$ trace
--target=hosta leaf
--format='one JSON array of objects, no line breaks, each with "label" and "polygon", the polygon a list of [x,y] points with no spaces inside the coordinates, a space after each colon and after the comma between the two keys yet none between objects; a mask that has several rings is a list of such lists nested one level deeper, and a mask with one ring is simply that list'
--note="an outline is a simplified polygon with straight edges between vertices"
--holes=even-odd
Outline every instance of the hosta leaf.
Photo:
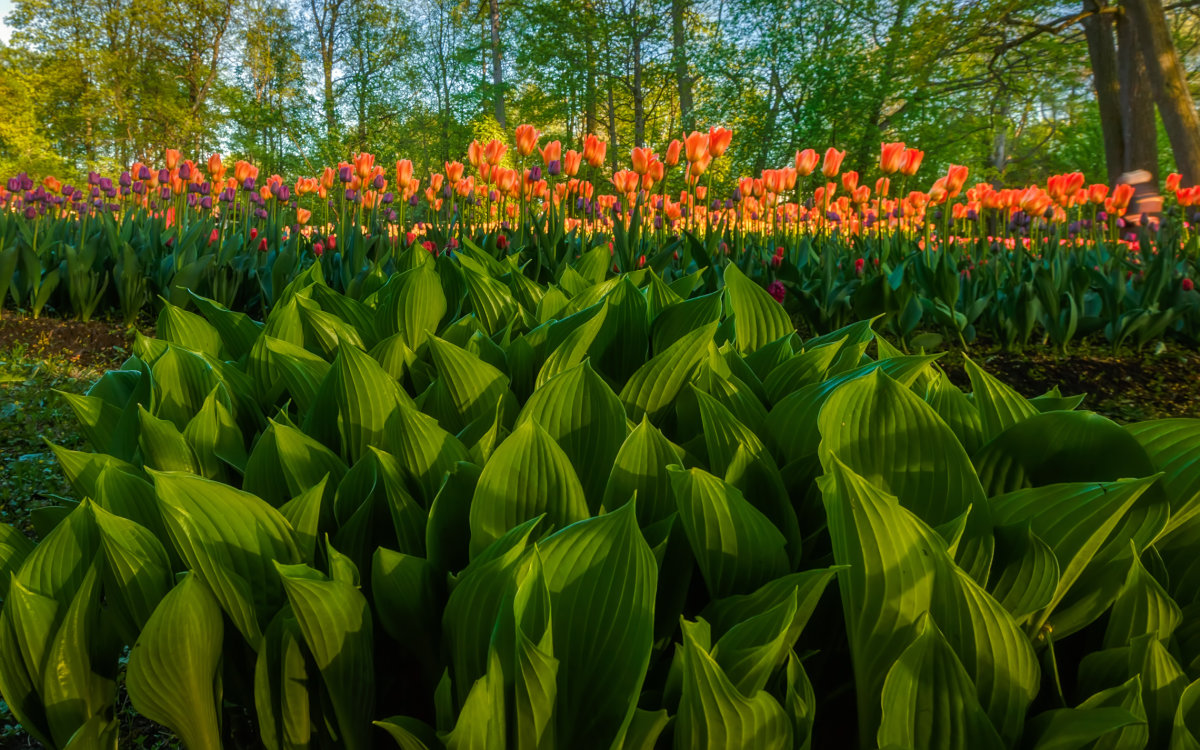
[{"label": "hosta leaf", "polygon": [[636,508],[640,526],[644,527],[663,519],[675,511],[675,503],[667,466],[682,463],[682,451],[672,443],[643,415],[642,420],[626,437],[615,457],[605,490],[603,505],[607,510],[613,510],[637,497]]},{"label": "hosta leaf", "polygon": [[996,547],[988,585],[989,592],[1019,621],[1050,604],[1058,588],[1060,577],[1059,564],[1052,549],[1025,524],[998,527],[995,531]]},{"label": "hosta leaf", "polygon": [[139,405],[140,432],[139,443],[147,467],[163,471],[176,471],[194,473],[200,473],[200,465],[191,447],[181,431],[170,421],[156,418]]},{"label": "hosta leaf", "polygon": [[1161,747],[1168,744],[1175,715],[1188,683],[1182,670],[1174,658],[1152,632],[1134,638],[1130,648],[1130,671],[1141,675],[1142,682],[1142,700],[1145,707],[1150,736],[1149,747]]},{"label": "hosta leaf", "polygon": [[1134,554],[1124,584],[1111,609],[1104,639],[1104,649],[1130,645],[1135,638],[1144,634],[1154,634],[1164,645],[1182,620],[1182,613],[1179,607],[1142,564],[1140,558]]},{"label": "hosta leaf", "polygon": [[248,457],[243,440],[242,432],[233,417],[223,392],[225,387],[217,385],[206,399],[201,409],[189,423],[183,434],[191,448],[201,474],[209,478],[220,479],[226,476],[228,466],[243,472]]},{"label": "hosta leaf", "polygon": [[303,430],[331,448],[340,445],[341,455],[349,461],[356,461],[367,452],[368,446],[383,444],[388,417],[401,404],[412,405],[411,399],[385,371],[361,349],[353,346],[342,346],[318,392],[315,406],[308,412]]},{"label": "hosta leaf", "polygon": [[934,623],[926,615],[918,622],[916,639],[907,647],[891,668],[885,681],[882,694],[883,716],[877,737],[880,746],[972,750],[976,748],[1005,748],[1004,744],[979,703],[974,684],[956,655]]},{"label": "hosta leaf", "polygon": [[984,491],[966,454],[949,428],[929,405],[880,370],[876,369],[869,374],[844,384],[830,395],[820,413],[818,423],[824,445],[853,471],[896,498],[930,526],[938,527],[970,511],[959,557],[963,567],[980,580],[985,580],[992,555],[991,525]]},{"label": "hosta leaf", "polygon": [[388,429],[389,445],[404,471],[415,494],[422,498],[427,507],[432,503],[443,483],[445,475],[453,471],[458,462],[469,460],[469,452],[458,439],[440,427],[435,419],[412,408],[401,406],[390,417]]},{"label": "hosta leaf", "polygon": [[115,432],[121,423],[123,410],[97,396],[88,396],[55,390],[56,394],[65,400],[72,410],[81,430],[94,450],[101,452],[108,452],[113,442]]},{"label": "hosta leaf", "polygon": [[279,611],[267,628],[257,658],[254,679],[255,703],[262,741],[268,750],[297,750],[308,747],[313,735],[313,724],[310,714],[309,682],[316,680],[304,642],[297,620],[289,604]]},{"label": "hosta leaf", "polygon": [[81,503],[39,543],[25,559],[17,572],[16,579],[30,590],[38,594],[56,599],[62,608],[70,606],[74,593],[80,588],[100,549],[100,538],[89,503]]},{"label": "hosta leaf", "polygon": [[974,398],[974,403],[980,413],[984,442],[991,440],[1012,426],[1039,413],[1036,407],[1010,387],[1000,382],[977,365],[968,357],[964,357],[964,368],[970,379]]},{"label": "hosta leaf", "polygon": [[288,563],[299,561],[300,556],[291,527],[279,512],[257,497],[221,484],[187,474],[153,472],[155,485],[170,538],[188,567],[203,580],[251,647],[256,648],[261,638],[261,626],[282,604],[283,595],[278,578],[272,566],[273,561]]},{"label": "hosta leaf", "polygon": [[826,587],[840,568],[834,567],[789,574],[768,582],[750,594],[732,596],[714,601],[702,613],[702,617],[710,623],[712,635],[719,640],[728,630],[749,618],[763,614],[795,597],[797,604],[796,615],[792,621],[789,637],[793,642],[812,615]]},{"label": "hosta leaf", "polygon": [[34,545],[25,535],[9,524],[0,524],[0,600],[7,597],[8,587],[12,576],[21,566],[25,559],[34,549]]},{"label": "hosta leaf", "polygon": [[781,364],[773,368],[763,382],[768,397],[772,403],[777,403],[787,396],[805,386],[821,382],[824,378],[840,348],[842,342],[836,341],[806,351],[788,358]]},{"label": "hosta leaf", "polygon": [[611,468],[626,437],[626,415],[621,401],[592,369],[588,361],[551,379],[545,386],[536,390],[517,417],[516,428],[532,420],[544,428],[568,457],[575,468],[587,499],[590,512],[595,513],[600,505]]},{"label": "hosta leaf", "polygon": [[552,613],[554,656],[560,661],[554,738],[560,747],[609,746],[628,715],[634,711],[650,659],[657,574],[654,557],[638,529],[633,505],[627,505],[613,512],[569,526],[539,543]]},{"label": "hosta leaf", "polygon": [[126,679],[126,683],[133,706],[142,715],[170,728],[190,750],[218,750],[222,747],[218,715],[221,693],[218,673],[224,626],[218,601],[195,573],[189,573],[164,598],[155,610],[130,653]]},{"label": "hosta leaf", "polygon": [[379,620],[385,631],[421,662],[428,661],[431,668],[433,655],[438,653],[440,644],[440,624],[444,592],[434,568],[424,559],[379,547],[374,554],[371,579],[372,597]]},{"label": "hosta leaf", "polygon": [[111,513],[94,504],[91,508],[97,527],[106,564],[104,568],[105,597],[109,606],[117,611],[119,621],[123,627],[122,635],[129,642],[133,642],[159,603],[171,588],[173,578],[169,558],[162,544],[150,531],[134,522]]},{"label": "hosta leaf", "polygon": [[263,325],[241,312],[232,311],[215,301],[198,295],[189,290],[190,297],[208,323],[217,331],[225,350],[232,359],[239,359],[249,352],[262,331]]},{"label": "hosta leaf", "polygon": [[330,365],[324,359],[296,345],[264,335],[261,339],[270,364],[269,370],[260,377],[270,377],[273,382],[267,383],[259,381],[259,387],[265,393],[270,393],[273,388],[282,388],[296,404],[302,413],[307,413],[313,404],[321,384],[329,373]]},{"label": "hosta leaf", "polygon": [[420,352],[429,335],[437,333],[439,324],[446,312],[447,302],[439,277],[432,265],[424,264],[393,278],[390,284],[395,287],[387,303],[379,313],[388,331],[399,335],[411,350]]},{"label": "hosta leaf", "polygon": [[220,354],[222,346],[222,339],[218,330],[202,317],[163,300],[163,306],[157,319],[156,330],[157,338],[185,348],[216,356]]},{"label": "hosta leaf", "polygon": [[387,732],[402,750],[439,750],[444,747],[436,732],[431,727],[416,719],[404,716],[394,716],[387,719],[373,722],[374,724]]},{"label": "hosta leaf", "polygon": [[275,448],[277,452],[279,468],[289,497],[296,497],[322,481],[327,477],[332,486],[337,486],[349,469],[339,456],[316,440],[290,425],[272,421]]},{"label": "hosta leaf", "polygon": [[1189,685],[1185,690],[1180,701],[1174,718],[1169,750],[1200,750],[1200,679]]},{"label": "hosta leaf", "polygon": [[545,361],[538,372],[535,387],[540,388],[552,378],[576,366],[589,356],[598,356],[613,340],[619,330],[616,326],[606,325],[610,309],[606,303],[602,302],[550,325],[547,335]]},{"label": "hosta leaf", "polygon": [[1168,538],[1172,532],[1185,526],[1200,514],[1200,462],[1196,462],[1196,448],[1200,443],[1200,419],[1166,419],[1134,423],[1124,427],[1144,449],[1155,470],[1163,473],[1161,484],[1170,502],[1171,516],[1162,533],[1163,538]]},{"label": "hosta leaf", "polygon": [[639,422],[644,415],[657,424],[672,405],[676,397],[695,369],[708,355],[707,347],[715,333],[718,324],[711,323],[688,333],[665,350],[657,354],[633,374],[619,395],[626,408],[629,418]]},{"label": "hosta leaf", "polygon": [[92,652],[100,652],[95,642],[98,638],[99,573],[98,566],[93,566],[75,596],[50,644],[46,657],[47,665],[43,678],[42,695],[51,736],[59,746],[67,745],[73,736],[94,717],[101,716],[110,711],[116,696],[116,683],[95,673],[92,664]]},{"label": "hosta leaf", "polygon": [[468,564],[470,529],[469,518],[471,501],[482,470],[468,462],[460,462],[451,470],[431,506],[426,531],[426,549],[429,562],[442,571],[459,571]]},{"label": "hosta leaf", "polygon": [[472,684],[459,714],[453,730],[444,737],[446,750],[487,750],[494,748],[506,747],[506,727],[504,677],[498,654],[493,649],[489,654],[487,672]]},{"label": "hosta leaf", "polygon": [[1091,708],[1057,709],[1041,714],[1030,721],[1027,731],[1029,746],[1035,750],[1074,750],[1085,747],[1111,733],[1143,722],[1126,709],[1114,706]]},{"label": "hosta leaf", "polygon": [[372,747],[371,723],[374,712],[375,691],[372,622],[366,599],[355,587],[343,581],[326,579],[322,574],[305,565],[282,565],[275,563],[306,644],[320,672],[336,717],[338,744],[350,750]]},{"label": "hosta leaf", "polygon": [[687,334],[703,326],[716,323],[720,320],[722,309],[723,293],[719,291],[710,294],[698,296],[673,305],[664,310],[653,320],[652,351],[656,354],[664,351]]},{"label": "hosta leaf", "polygon": [[769,679],[784,663],[800,631],[793,626],[799,614],[797,598],[794,594],[764,613],[751,616],[734,626],[717,641],[711,653],[734,687],[743,695],[754,695],[765,688]]},{"label": "hosta leaf", "polygon": [[1064,622],[1051,615],[1075,585],[1098,551],[1129,510],[1154,482],[1152,478],[1108,483],[1068,483],[1022,490],[992,498],[990,502],[994,521],[999,525],[1028,523],[1034,533],[1052,549],[1060,569],[1059,581],[1053,600],[1032,619],[1033,626],[1039,627],[1049,619],[1058,638],[1065,631],[1070,632],[1088,623],[1106,609],[1121,586],[1117,582],[1099,589],[1084,589],[1076,600],[1079,604],[1079,614]]},{"label": "hosta leaf", "polygon": [[[1142,684],[1139,676],[1135,675],[1123,684],[1098,692],[1079,704],[1078,709],[1119,708],[1129,712],[1134,717],[1135,722],[1105,733],[1092,747],[1096,750],[1122,750],[1126,748],[1144,748],[1148,742],[1149,736],[1145,710],[1142,700]],[[1033,731],[1033,724],[1040,717],[1035,717],[1027,727],[1027,732]]]},{"label": "hosta leaf", "polygon": [[784,550],[785,540],[783,534],[735,488],[698,468],[687,471],[673,467],[670,474],[681,522],[708,589],[714,598],[749,592],[771,579],[787,574],[790,565]]},{"label": "hosta leaf", "polygon": [[519,306],[506,286],[500,282],[483,274],[464,267],[463,275],[467,288],[469,302],[475,316],[489,334],[494,334],[504,329],[509,321],[519,316]]},{"label": "hosta leaf", "polygon": [[494,416],[498,401],[512,402],[512,413],[516,411],[515,399],[508,388],[508,379],[502,372],[462,349],[436,337],[430,337],[430,348],[433,360],[441,376],[439,380],[446,389],[453,405],[453,414],[434,414],[448,430],[457,432],[476,419]]},{"label": "hosta leaf", "polygon": [[735,339],[740,352],[753,352],[767,344],[792,333],[795,328],[782,306],[760,285],[752,281],[733,263],[729,263],[724,271],[727,298],[734,317]]},{"label": "hosta leaf", "polygon": [[762,691],[747,696],[738,691],[711,655],[685,631],[685,641],[682,647],[682,695],[675,728],[675,748],[707,748],[711,749],[740,747],[769,748],[792,748],[792,722],[780,704],[769,693]]},{"label": "hosta leaf", "polygon": [[528,520],[545,514],[549,523],[559,528],[590,516],[585,495],[568,457],[543,428],[534,421],[527,421],[516,429],[496,450],[484,468],[474,492],[470,510],[471,548],[473,554],[477,554],[511,529]]}]

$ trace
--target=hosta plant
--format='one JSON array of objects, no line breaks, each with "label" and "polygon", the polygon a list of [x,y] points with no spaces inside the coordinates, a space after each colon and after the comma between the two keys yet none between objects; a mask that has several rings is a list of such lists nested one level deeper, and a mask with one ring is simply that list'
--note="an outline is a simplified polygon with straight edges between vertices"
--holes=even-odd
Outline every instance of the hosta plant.
[{"label": "hosta plant", "polygon": [[1200,538],[1200,420],[1167,420],[1120,427],[1056,391],[1028,400],[968,361],[969,393],[953,385],[932,355],[902,354],[865,321],[803,341],[782,307],[732,263],[714,280],[699,274],[665,279],[651,268],[609,277],[606,262],[565,268],[553,283],[535,282],[518,263],[466,249],[453,260],[414,248],[399,256],[400,271],[357,299],[332,291],[315,265],[279,289],[265,322],[196,295],[162,306],[155,338],[139,338],[132,358],[71,403],[95,453],[54,448],[79,500],[38,513],[38,543],[0,526],[0,693],[28,733],[52,748],[116,747],[120,728],[113,709],[121,679],[137,712],[171,729],[190,750],[236,747],[231,716],[251,716],[262,748],[287,748],[801,748],[851,744],[864,748],[1186,748],[1200,745],[1200,570],[1194,550]]}]

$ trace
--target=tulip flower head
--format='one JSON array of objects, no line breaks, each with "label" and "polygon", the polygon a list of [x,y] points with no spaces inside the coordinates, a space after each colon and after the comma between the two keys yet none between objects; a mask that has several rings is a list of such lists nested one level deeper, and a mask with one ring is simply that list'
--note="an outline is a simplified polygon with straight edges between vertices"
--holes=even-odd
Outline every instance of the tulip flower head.
[{"label": "tulip flower head", "polygon": [[666,166],[672,167],[677,165],[681,154],[683,143],[677,139],[673,139],[668,146],[665,161]]},{"label": "tulip flower head", "polygon": [[883,173],[887,175],[891,175],[900,170],[903,165],[904,161],[906,146],[903,142],[897,142],[893,143],[885,143],[881,144],[880,168]]},{"label": "tulip flower head", "polygon": [[603,141],[593,135],[589,134],[585,139],[583,157],[593,169],[603,165],[606,153],[607,144]]},{"label": "tulip flower head", "polygon": [[728,148],[732,140],[733,135],[731,130],[721,127],[712,127],[709,131],[709,144],[708,148],[710,155],[714,158],[720,158]]},{"label": "tulip flower head", "polygon": [[841,165],[846,153],[845,151],[838,151],[835,147],[830,147],[826,152],[822,164],[822,174],[828,178],[832,178],[838,175]]},{"label": "tulip flower head", "polygon": [[799,176],[806,177],[812,174],[820,160],[818,153],[813,149],[805,149],[796,153],[794,161],[794,166]]},{"label": "tulip flower head", "polygon": [[532,154],[537,145],[537,141],[540,135],[536,129],[531,124],[524,124],[517,127],[515,133],[515,139],[518,151],[522,157],[527,157]]},{"label": "tulip flower head", "polygon": [[689,162],[694,164],[710,156],[709,151],[709,144],[710,138],[708,134],[695,131],[686,136],[684,143],[686,157]]},{"label": "tulip flower head", "polygon": [[904,160],[900,168],[901,173],[909,177],[914,176],[919,169],[925,152],[912,148],[908,148],[905,152]]}]

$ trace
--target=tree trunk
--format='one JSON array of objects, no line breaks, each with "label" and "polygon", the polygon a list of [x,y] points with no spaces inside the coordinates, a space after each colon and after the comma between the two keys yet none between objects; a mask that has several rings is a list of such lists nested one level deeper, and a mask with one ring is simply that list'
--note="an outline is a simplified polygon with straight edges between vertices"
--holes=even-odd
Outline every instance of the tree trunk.
[{"label": "tree trunk", "polygon": [[1170,141],[1178,169],[1183,176],[1185,185],[1200,184],[1200,121],[1188,87],[1185,73],[1180,64],[1160,0],[1127,0],[1124,7],[1137,35],[1138,46],[1142,51],[1150,83],[1153,89],[1161,118]]},{"label": "tree trunk", "polygon": [[1099,14],[1106,0],[1083,0],[1083,12],[1097,13],[1083,21],[1104,143],[1107,178],[1111,185],[1124,170],[1124,130],[1122,126],[1121,87],[1117,69],[1117,51],[1114,43],[1111,14]]},{"label": "tree trunk", "polygon": [[644,94],[642,83],[642,42],[635,26],[633,42],[633,81],[632,92],[634,103],[634,145],[638,147],[644,147],[645,125],[645,117]]},{"label": "tree trunk", "polygon": [[1158,158],[1157,127],[1153,94],[1147,76],[1147,69],[1140,37],[1130,18],[1124,15],[1117,21],[1120,125],[1122,130],[1121,173],[1143,169],[1149,171],[1157,183],[1158,177]]},{"label": "tree trunk", "polygon": [[500,43],[500,30],[498,0],[489,0],[489,5],[492,57],[492,72],[493,94],[496,120],[502,128],[507,128],[503,87],[502,57]]},{"label": "tree trunk", "polygon": [[685,133],[694,130],[692,82],[686,54],[686,39],[684,21],[688,0],[672,0],[671,6],[672,20],[672,58],[677,84],[682,128]]},{"label": "tree trunk", "polygon": [[585,54],[586,76],[584,98],[584,136],[597,133],[597,96],[596,65],[593,41],[589,37],[585,46]]}]

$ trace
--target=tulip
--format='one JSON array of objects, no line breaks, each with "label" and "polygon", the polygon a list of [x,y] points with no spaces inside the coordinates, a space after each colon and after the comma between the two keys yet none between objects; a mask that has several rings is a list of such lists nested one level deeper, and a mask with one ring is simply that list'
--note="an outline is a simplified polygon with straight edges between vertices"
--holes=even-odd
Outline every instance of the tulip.
[{"label": "tulip", "polygon": [[207,164],[207,170],[210,178],[213,182],[217,182],[223,179],[226,169],[223,164],[221,156],[215,153],[209,157]]},{"label": "tulip", "polygon": [[684,148],[687,160],[693,164],[709,156],[709,144],[710,138],[708,134],[694,131],[685,138]]},{"label": "tulip", "polygon": [[812,174],[816,167],[820,158],[816,151],[812,149],[806,149],[796,153],[794,160],[794,166],[799,176],[806,177]]},{"label": "tulip", "polygon": [[354,173],[363,181],[367,180],[371,174],[374,163],[374,155],[367,153],[359,153],[353,158],[354,166]]},{"label": "tulip", "polygon": [[885,174],[890,175],[900,170],[904,163],[905,151],[905,144],[901,142],[881,144],[880,169]]},{"label": "tulip", "polygon": [[258,246],[258,250],[261,252],[268,252],[268,243],[267,238],[264,237],[259,240]]},{"label": "tulip", "polygon": [[311,211],[303,208],[297,208],[297,222],[301,225],[307,225],[311,217]]},{"label": "tulip", "polygon": [[211,232],[208,240],[208,244],[210,246],[218,240],[219,234],[218,230],[214,228]]},{"label": "tulip", "polygon": [[464,165],[456,161],[451,162],[445,162],[444,167],[446,178],[452,183],[456,183],[463,178]]},{"label": "tulip", "polygon": [[485,159],[484,148],[477,140],[473,140],[469,146],[467,151],[468,159],[472,166],[478,169],[480,165]]},{"label": "tulip", "polygon": [[949,197],[954,198],[960,193],[968,175],[968,167],[959,165],[950,165],[946,180],[946,186]]},{"label": "tulip", "polygon": [[1165,186],[1167,192],[1175,192],[1178,188],[1181,181],[1182,175],[1178,173],[1170,173],[1166,179]]},{"label": "tulip", "polygon": [[683,145],[678,139],[673,139],[670,143],[667,149],[665,161],[666,166],[670,167],[677,166]]},{"label": "tulip", "polygon": [[572,177],[576,176],[580,167],[583,154],[572,150],[568,150],[565,155],[562,167],[563,171],[568,177]]},{"label": "tulip", "polygon": [[718,158],[722,156],[728,148],[732,140],[733,135],[731,131],[722,127],[711,127],[709,133],[709,141],[708,150],[710,155],[714,158]]},{"label": "tulip", "polygon": [[842,175],[842,183],[847,192],[853,193],[856,189],[858,185],[859,175],[856,171],[848,171]]},{"label": "tulip", "polygon": [[837,176],[846,152],[837,150],[831,146],[825,153],[822,165],[822,173],[825,177],[830,178]]},{"label": "tulip", "polygon": [[562,149],[560,141],[555,140],[547,144],[545,147],[539,148],[539,151],[548,170],[552,161],[557,161],[561,162],[561,158]]},{"label": "tulip", "polygon": [[589,134],[585,139],[583,157],[592,168],[597,168],[603,165],[606,153],[607,144],[594,135]]},{"label": "tulip", "polygon": [[180,151],[169,148],[165,150],[165,157],[164,159],[166,168],[169,170],[175,169],[181,156]]},{"label": "tulip", "polygon": [[650,163],[654,156],[650,148],[634,147],[631,156],[633,171],[639,175],[644,175],[648,173]]},{"label": "tulip", "polygon": [[52,176],[48,176],[43,179],[43,184],[46,189],[52,192],[57,193],[61,191],[62,187],[62,183],[56,178]]},{"label": "tulip", "polygon": [[494,167],[499,163],[507,151],[507,146],[498,140],[492,139],[484,148],[484,154],[486,162]]},{"label": "tulip", "polygon": [[536,147],[539,136],[540,135],[533,125],[524,124],[517,127],[515,133],[515,139],[518,151],[522,157],[528,157]]},{"label": "tulip", "polygon": [[1130,201],[1134,193],[1134,189],[1132,185],[1123,183],[1116,186],[1112,194],[1112,204],[1120,216],[1128,207]]},{"label": "tulip", "polygon": [[876,194],[881,198],[887,197],[890,187],[890,179],[886,177],[881,177],[876,181],[875,188]]},{"label": "tulip", "polygon": [[915,175],[919,168],[923,159],[924,152],[913,148],[910,148],[905,150],[905,157],[900,169],[901,173],[906,176],[911,177]]}]

